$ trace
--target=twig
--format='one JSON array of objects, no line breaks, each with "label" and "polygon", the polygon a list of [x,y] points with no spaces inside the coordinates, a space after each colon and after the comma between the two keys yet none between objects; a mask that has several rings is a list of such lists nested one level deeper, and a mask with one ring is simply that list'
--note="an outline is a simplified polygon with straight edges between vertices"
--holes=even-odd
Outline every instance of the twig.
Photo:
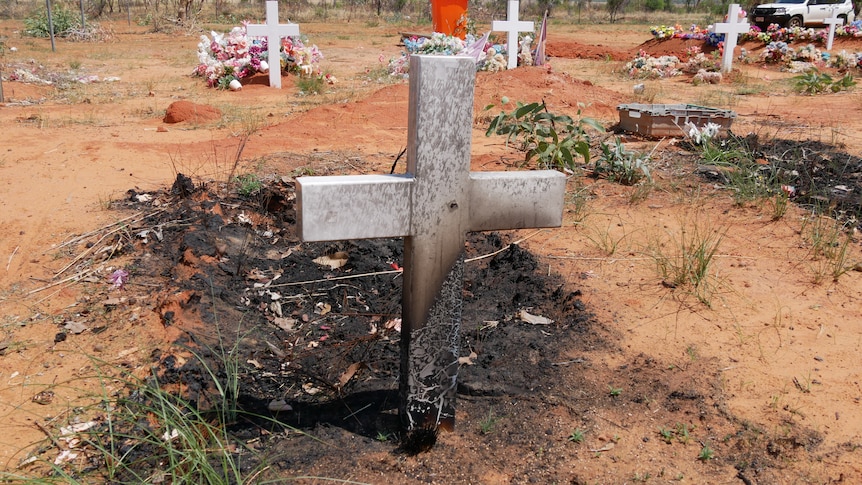
[{"label": "twig", "polygon": [[586,360],[582,358],[576,358],[571,360],[559,362],[555,362],[550,365],[557,366],[561,366],[576,363],[578,364],[586,362]]},{"label": "twig", "polygon": [[40,423],[38,421],[34,421],[34,424],[43,432],[56,448],[62,450],[61,446],[54,436]]},{"label": "twig", "polygon": [[399,153],[394,161],[390,171],[390,174],[394,174],[395,169],[399,160],[403,156],[407,149],[408,148],[403,148]]},{"label": "twig", "polygon": [[521,239],[517,240],[498,250],[491,253],[479,256],[473,258],[465,259],[465,263],[473,262],[479,260],[494,256],[509,249],[512,245],[518,245],[523,242],[535,236],[544,231],[544,229],[540,229],[529,235]]},{"label": "twig", "polygon": [[58,277],[79,261],[84,258],[87,254],[95,249],[104,239],[118,231],[118,228],[110,231],[102,236],[98,241],[81,253],[76,257],[69,263],[55,274],[54,278]]},{"label": "twig", "polygon": [[[82,241],[81,240],[113,226],[119,226],[112,229],[106,233],[95,243],[80,254],[71,262],[54,275],[55,278],[61,275],[85,256],[96,248],[107,237],[116,233],[127,227],[124,223],[132,219],[131,223],[156,215],[166,209],[158,209],[158,210],[145,214],[138,212],[135,216],[131,216],[106,226],[96,231],[92,231],[86,234],[62,244],[57,248],[61,248],[74,242]],[[139,218],[133,218],[141,215],[144,216]]]},{"label": "twig", "polygon": [[16,246],[16,247],[11,254],[8,259],[8,261],[6,266],[6,270],[8,273],[11,263],[11,262],[14,256],[17,252],[20,247],[21,246]]},{"label": "twig", "polygon": [[399,273],[403,272],[400,270],[387,270],[389,271],[384,271],[360,274],[329,278],[286,283],[270,285],[269,288],[293,286],[316,283],[340,280],[353,279],[371,276],[390,274]]},{"label": "twig", "polygon": [[[107,229],[115,225],[123,223],[131,219],[135,219],[143,214],[142,212],[137,212],[137,213],[104,226],[100,228],[78,236],[59,245],[56,249],[60,249],[71,244],[74,244],[84,239]],[[165,209],[159,209],[151,213],[144,215],[145,218],[160,213]]]},{"label": "twig", "polygon": [[39,305],[43,302],[55,296],[61,291],[62,291],[62,288],[42,298],[34,303],[34,307]]},{"label": "twig", "polygon": [[30,291],[27,295],[31,295],[61,284],[77,279],[79,279],[93,272],[93,269],[88,269],[74,275],[39,288]]}]

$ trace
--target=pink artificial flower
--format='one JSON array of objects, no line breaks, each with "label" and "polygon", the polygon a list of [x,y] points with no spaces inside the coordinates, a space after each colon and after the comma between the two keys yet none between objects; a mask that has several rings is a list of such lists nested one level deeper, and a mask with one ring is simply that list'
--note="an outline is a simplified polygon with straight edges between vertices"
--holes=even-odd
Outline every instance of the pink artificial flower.
[{"label": "pink artificial flower", "polygon": [[129,276],[130,276],[128,272],[122,269],[117,269],[119,270],[114,271],[109,278],[112,283],[112,289],[123,290],[125,285],[128,280]]}]

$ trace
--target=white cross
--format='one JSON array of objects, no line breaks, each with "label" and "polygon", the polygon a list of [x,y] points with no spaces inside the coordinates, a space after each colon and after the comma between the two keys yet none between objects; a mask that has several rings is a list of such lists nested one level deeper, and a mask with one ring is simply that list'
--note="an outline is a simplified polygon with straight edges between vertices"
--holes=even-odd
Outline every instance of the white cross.
[{"label": "white cross", "polygon": [[738,35],[749,31],[750,27],[746,21],[740,22],[739,16],[740,12],[740,8],[739,4],[732,4],[729,6],[727,22],[714,24],[714,33],[725,33],[724,50],[721,67],[721,71],[727,73],[731,71],[735,48],[737,44],[737,37]]},{"label": "white cross", "polygon": [[510,69],[517,67],[517,58],[519,49],[518,32],[533,32],[535,23],[526,21],[519,21],[519,0],[508,0],[507,21],[492,21],[492,31],[503,31],[507,32],[507,43],[508,63],[507,68]]},{"label": "white cross", "polygon": [[844,19],[838,17],[838,10],[836,9],[832,11],[832,16],[823,20],[823,23],[829,25],[829,30],[828,34],[826,50],[831,52],[834,39],[836,27],[838,25],[843,25]]},{"label": "white cross", "polygon": [[266,24],[247,24],[247,34],[252,37],[266,37],[268,46],[269,82],[271,87],[281,89],[281,67],[280,56],[281,38],[288,37],[292,37],[300,35],[299,26],[293,23],[283,24],[278,24],[278,2],[273,0],[266,1]]},{"label": "white cross", "polygon": [[399,409],[402,425],[407,431],[453,427],[459,351],[458,342],[466,232],[538,227],[557,227],[561,225],[566,176],[553,170],[517,172],[470,172],[475,64],[471,57],[414,55],[410,56],[407,175],[316,176],[297,178],[297,215],[299,235],[305,242],[368,238],[404,237],[400,389],[401,403]]}]

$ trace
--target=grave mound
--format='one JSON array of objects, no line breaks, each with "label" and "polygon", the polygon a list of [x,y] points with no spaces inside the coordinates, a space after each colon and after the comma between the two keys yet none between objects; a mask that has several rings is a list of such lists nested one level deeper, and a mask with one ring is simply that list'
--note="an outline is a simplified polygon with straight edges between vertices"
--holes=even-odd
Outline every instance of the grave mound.
[{"label": "grave mound", "polygon": [[222,115],[221,111],[216,108],[211,106],[193,103],[185,100],[172,102],[167,109],[163,121],[166,123],[173,124],[183,122],[203,123],[218,120]]}]

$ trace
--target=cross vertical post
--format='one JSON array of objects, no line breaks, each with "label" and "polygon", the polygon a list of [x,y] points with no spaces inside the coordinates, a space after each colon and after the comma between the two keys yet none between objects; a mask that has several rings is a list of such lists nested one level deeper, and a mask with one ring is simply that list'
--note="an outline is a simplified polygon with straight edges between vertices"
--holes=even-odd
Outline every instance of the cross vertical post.
[{"label": "cross vertical post", "polygon": [[535,23],[527,21],[519,21],[519,0],[509,0],[507,7],[507,21],[492,21],[492,31],[503,31],[507,32],[507,43],[508,63],[507,68],[512,69],[517,67],[517,58],[519,49],[518,32],[533,32]]},{"label": "cross vertical post", "polygon": [[313,176],[297,178],[297,216],[299,236],[305,241],[317,241],[404,236],[404,243],[399,410],[402,426],[407,432],[454,428],[464,264],[466,232],[539,227],[561,226],[566,176],[553,170],[521,172],[470,172],[475,64],[471,57],[411,55],[410,62],[407,168],[406,175]]},{"label": "cross vertical post", "polygon": [[266,24],[251,24],[247,25],[247,34],[252,37],[266,37],[268,46],[269,82],[271,87],[281,89],[281,65],[280,58],[281,38],[288,37],[292,37],[300,35],[299,28],[297,24],[290,23],[286,24],[279,24],[278,9],[278,2],[274,0],[268,0],[266,3]]},{"label": "cross vertical post", "polygon": [[748,31],[750,27],[746,21],[740,22],[740,8],[739,4],[730,4],[728,11],[728,17],[726,22],[722,23],[716,23],[714,26],[714,33],[725,33],[724,47],[724,51],[722,59],[721,71],[728,74],[732,69],[732,62],[735,48],[737,44],[737,36]]},{"label": "cross vertical post", "polygon": [[826,51],[831,51],[833,44],[836,28],[837,25],[843,25],[844,19],[838,17],[838,10],[834,9],[831,16],[823,20],[823,23],[829,25],[827,41]]}]

